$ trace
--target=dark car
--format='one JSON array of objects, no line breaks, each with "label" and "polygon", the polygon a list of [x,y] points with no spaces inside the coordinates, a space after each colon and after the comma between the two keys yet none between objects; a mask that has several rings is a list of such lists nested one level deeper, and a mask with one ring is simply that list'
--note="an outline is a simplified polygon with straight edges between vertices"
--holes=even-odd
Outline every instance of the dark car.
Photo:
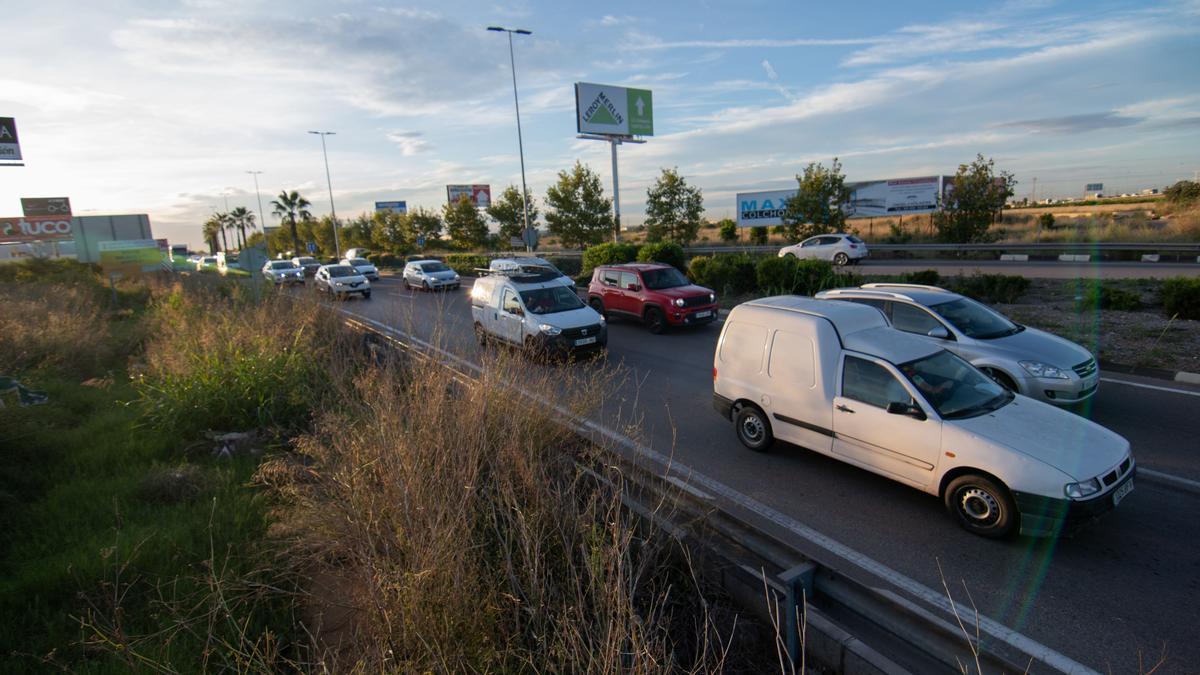
[{"label": "dark car", "polygon": [[310,256],[304,256],[302,257],[296,257],[292,259],[292,263],[303,269],[305,277],[313,277],[321,266],[322,268],[322,263]]},{"label": "dark car", "polygon": [[661,333],[669,326],[687,326],[707,324],[716,320],[718,313],[717,297],[714,291],[691,283],[680,271],[670,265],[658,263],[619,264],[595,267],[587,292],[589,305],[606,316],[626,316],[640,320],[654,333]]}]

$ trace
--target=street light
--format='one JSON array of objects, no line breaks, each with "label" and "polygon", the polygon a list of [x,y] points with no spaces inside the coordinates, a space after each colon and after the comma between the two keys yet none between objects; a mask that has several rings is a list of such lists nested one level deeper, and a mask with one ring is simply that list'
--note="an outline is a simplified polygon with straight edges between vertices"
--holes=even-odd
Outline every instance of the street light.
[{"label": "street light", "polygon": [[266,223],[261,200],[261,194],[257,178],[257,175],[262,174],[262,171],[254,170],[248,170],[244,172],[252,175],[254,179],[256,194],[260,215],[260,221],[265,233]]},{"label": "street light", "polygon": [[327,177],[327,183],[331,205],[331,215],[333,223],[333,231],[335,243],[335,254],[340,261],[340,244],[338,230],[338,222],[334,205],[328,161],[325,137],[329,135],[336,135],[336,132],[320,131],[308,131],[308,133],[320,136],[321,139]]},{"label": "street light", "polygon": [[514,92],[514,102],[516,114],[522,183],[522,197],[524,229],[524,239],[527,252],[532,250],[528,206],[526,202],[527,189],[523,153],[523,142],[520,118],[519,105],[512,36],[514,33],[520,35],[531,35],[531,31],[523,29],[510,29],[498,26],[488,26],[487,31],[503,32],[507,33],[510,50],[510,62]]}]

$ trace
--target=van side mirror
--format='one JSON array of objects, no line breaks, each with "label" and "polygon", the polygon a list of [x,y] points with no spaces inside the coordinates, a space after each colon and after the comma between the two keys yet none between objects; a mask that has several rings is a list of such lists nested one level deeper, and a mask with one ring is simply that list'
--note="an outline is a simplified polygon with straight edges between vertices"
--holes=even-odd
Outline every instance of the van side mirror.
[{"label": "van side mirror", "polygon": [[887,405],[886,412],[890,414],[904,415],[912,417],[918,420],[924,420],[928,418],[920,407],[906,402],[893,401]]},{"label": "van side mirror", "polygon": [[951,338],[949,331],[943,326],[940,325],[929,330],[926,335],[933,338],[945,340]]}]

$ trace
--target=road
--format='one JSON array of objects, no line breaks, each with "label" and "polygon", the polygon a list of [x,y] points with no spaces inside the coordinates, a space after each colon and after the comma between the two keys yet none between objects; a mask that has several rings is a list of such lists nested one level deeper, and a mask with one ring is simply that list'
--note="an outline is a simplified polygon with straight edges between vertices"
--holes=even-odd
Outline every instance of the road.
[{"label": "road", "polygon": [[[629,433],[630,424],[641,442],[822,534],[897,573],[941,592],[940,566],[958,601],[967,602],[964,586],[983,614],[1097,671],[1136,672],[1149,668],[1165,649],[1168,661],[1160,673],[1200,673],[1200,641],[1196,640],[1196,609],[1200,604],[1200,493],[1140,477],[1135,491],[1115,512],[1071,538],[1056,541],[1021,538],[998,542],[975,537],[956,527],[935,499],[891,481],[794,446],[779,444],[768,454],[746,452],[736,440],[731,426],[711,409],[711,364],[719,325],[653,336],[639,325],[619,321],[611,323],[607,367],[627,369],[619,387],[608,393],[596,421]],[[1130,439],[1140,467],[1190,481],[1200,481],[1200,388],[1129,376],[1107,375],[1089,413],[1093,419]],[[427,339],[436,335],[447,350],[479,364],[465,290],[440,294],[409,293],[392,279],[382,280],[370,301],[350,301],[338,307]],[[529,366],[533,368],[566,368],[583,366]]]}]

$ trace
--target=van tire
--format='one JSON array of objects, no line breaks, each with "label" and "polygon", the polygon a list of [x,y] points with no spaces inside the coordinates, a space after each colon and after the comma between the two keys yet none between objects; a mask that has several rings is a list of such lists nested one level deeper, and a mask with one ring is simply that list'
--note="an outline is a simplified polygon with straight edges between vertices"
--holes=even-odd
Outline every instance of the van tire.
[{"label": "van tire", "polygon": [[735,432],[740,442],[747,448],[756,452],[764,452],[772,445],[773,437],[769,421],[763,411],[754,405],[747,404],[739,408],[735,416]]},{"label": "van tire", "polygon": [[481,324],[477,322],[474,325],[474,332],[478,343],[481,348],[486,348],[489,343],[488,337]]},{"label": "van tire", "polygon": [[834,265],[839,266],[839,267],[844,266],[849,262],[849,258],[847,254],[843,252],[839,252],[834,256],[833,261]]},{"label": "van tire", "polygon": [[662,334],[666,328],[666,321],[665,316],[661,310],[655,307],[651,307],[646,309],[644,316],[644,322],[652,334]]},{"label": "van tire", "polygon": [[1018,519],[1015,503],[1008,490],[998,482],[979,474],[965,474],[954,479],[947,487],[944,493],[945,506],[964,529],[974,534],[989,538],[999,539],[1007,536],[1015,529]]}]

